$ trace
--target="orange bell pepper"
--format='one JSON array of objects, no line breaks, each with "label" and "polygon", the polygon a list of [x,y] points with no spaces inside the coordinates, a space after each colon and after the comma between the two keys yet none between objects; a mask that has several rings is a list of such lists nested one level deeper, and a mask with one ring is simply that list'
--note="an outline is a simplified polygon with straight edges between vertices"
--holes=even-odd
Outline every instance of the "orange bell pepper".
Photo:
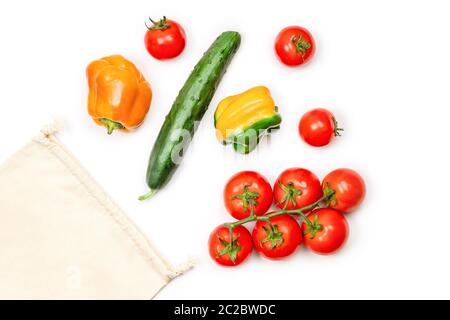
[{"label": "orange bell pepper", "polygon": [[113,55],[92,62],[87,69],[87,75],[89,88],[88,107],[88,111],[90,115],[96,123],[107,128],[110,135],[116,129],[126,131],[136,128],[141,125],[150,107],[152,96],[151,88],[149,84],[134,64],[123,57],[119,55]]}]

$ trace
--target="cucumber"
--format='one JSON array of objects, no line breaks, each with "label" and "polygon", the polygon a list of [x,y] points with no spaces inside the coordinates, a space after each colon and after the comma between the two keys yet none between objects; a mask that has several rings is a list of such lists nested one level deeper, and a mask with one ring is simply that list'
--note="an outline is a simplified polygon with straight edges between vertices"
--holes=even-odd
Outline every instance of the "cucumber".
[{"label": "cucumber", "polygon": [[192,72],[179,93],[160,130],[149,159],[146,180],[151,192],[140,197],[139,200],[145,200],[150,198],[160,189],[166,185],[178,167],[200,121],[207,110],[219,83],[228,66],[239,47],[241,38],[239,33],[230,31],[221,34],[205,53]]}]

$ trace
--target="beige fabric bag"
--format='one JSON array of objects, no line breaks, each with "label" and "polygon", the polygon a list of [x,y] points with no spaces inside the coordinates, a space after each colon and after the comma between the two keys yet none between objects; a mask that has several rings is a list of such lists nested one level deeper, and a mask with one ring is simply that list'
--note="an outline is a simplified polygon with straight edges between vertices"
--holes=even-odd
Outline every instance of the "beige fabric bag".
[{"label": "beige fabric bag", "polygon": [[56,131],[55,126],[49,126],[35,139],[0,167],[0,299],[149,299],[155,296],[170,280],[191,268],[191,263],[177,270],[172,268],[154,249],[142,233],[135,227],[57,139],[54,135]]}]

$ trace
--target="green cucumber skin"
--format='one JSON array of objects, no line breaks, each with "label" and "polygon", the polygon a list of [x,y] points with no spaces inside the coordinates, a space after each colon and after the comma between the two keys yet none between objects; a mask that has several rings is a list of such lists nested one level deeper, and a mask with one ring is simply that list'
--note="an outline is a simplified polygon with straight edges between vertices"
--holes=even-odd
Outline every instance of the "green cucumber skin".
[{"label": "green cucumber skin", "polygon": [[228,31],[221,34],[204,54],[193,70],[189,77],[180,91],[167,116],[161,128],[150,156],[147,172],[147,184],[151,190],[161,189],[169,181],[179,164],[172,161],[172,154],[180,149],[180,143],[183,142],[185,152],[190,141],[183,139],[183,134],[180,129],[190,133],[191,140],[195,131],[195,126],[200,121],[207,110],[218,85],[228,66],[239,47],[241,39],[240,34],[232,31]]}]

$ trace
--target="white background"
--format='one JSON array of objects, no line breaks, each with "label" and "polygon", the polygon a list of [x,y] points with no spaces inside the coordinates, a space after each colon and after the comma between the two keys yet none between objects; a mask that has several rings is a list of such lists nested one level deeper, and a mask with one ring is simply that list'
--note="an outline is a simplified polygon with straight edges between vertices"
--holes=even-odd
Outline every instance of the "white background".
[{"label": "white background", "polygon": [[[449,7],[446,1],[196,1],[2,1],[0,5],[0,115],[0,161],[4,161],[51,119],[58,118],[65,122],[65,131],[59,136],[90,172],[169,260],[178,265],[192,255],[199,265],[191,272],[173,282],[158,295],[159,299],[198,298],[249,298],[253,299],[274,298],[449,298],[449,235],[450,213],[447,202],[450,188],[449,162],[450,74]],[[222,204],[222,189],[228,177],[242,169],[258,170],[273,182],[281,171],[294,165],[308,168],[321,176],[338,167],[350,167],[360,172],[366,180],[368,190],[365,204],[349,217],[351,236],[345,249],[337,255],[329,257],[314,256],[303,249],[287,261],[271,262],[255,255],[240,268],[227,269],[216,266],[207,254],[207,238],[214,227],[230,219]],[[168,186],[150,201],[139,204],[137,196],[146,192],[145,174],[149,153],[164,118],[189,73],[202,54],[219,34],[228,29],[242,33],[242,45],[223,80],[200,127],[184,162]],[[112,137],[91,121],[86,110],[87,88],[84,70],[91,60],[115,53],[123,54],[138,66],[152,86],[154,94],[151,110],[143,126],[131,134],[115,133]],[[220,99],[256,85],[265,85],[270,88],[283,116],[282,130],[273,135],[270,144],[263,142],[258,151],[248,156],[237,155],[230,149],[223,148],[215,139],[212,112]],[[158,62],[148,55],[143,44],[145,31],[144,22],[149,15],[155,18],[165,15],[179,21],[185,28],[189,42],[181,57],[171,62]],[[293,23],[310,28],[317,41],[317,54],[311,64],[299,69],[290,69],[277,62],[272,49],[275,36],[280,29]],[[302,113],[314,107],[330,108],[345,129],[345,135],[327,148],[315,149],[304,144],[298,137],[297,124]]]}]

